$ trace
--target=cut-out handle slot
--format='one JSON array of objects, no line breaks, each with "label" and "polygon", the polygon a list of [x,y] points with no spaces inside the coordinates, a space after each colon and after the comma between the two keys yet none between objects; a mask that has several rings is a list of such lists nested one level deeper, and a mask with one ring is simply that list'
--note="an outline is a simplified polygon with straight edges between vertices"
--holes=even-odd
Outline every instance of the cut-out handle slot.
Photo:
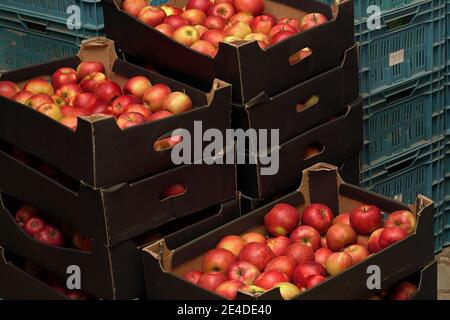
[{"label": "cut-out handle slot", "polygon": [[182,142],[183,140],[182,136],[172,136],[172,132],[163,135],[156,140],[153,145],[153,149],[158,152],[169,150],[173,148],[178,144]]},{"label": "cut-out handle slot", "polygon": [[312,49],[308,47],[306,47],[292,54],[289,58],[289,64],[292,65],[298,64],[300,62],[311,56],[313,53]]},{"label": "cut-out handle slot", "polygon": [[411,23],[412,20],[415,15],[416,14],[412,14],[410,15],[393,20],[387,22],[387,27],[389,30],[396,29]]},{"label": "cut-out handle slot", "polygon": [[42,24],[34,23],[36,22],[27,21],[23,21],[24,25],[25,23],[26,28],[40,32],[46,32],[46,26]]},{"label": "cut-out handle slot", "polygon": [[312,96],[302,103],[298,103],[296,106],[296,110],[297,112],[301,112],[305,110],[314,106],[318,105],[320,98],[318,95],[312,95]]},{"label": "cut-out handle slot", "polygon": [[412,167],[416,159],[415,157],[413,158],[407,159],[404,161],[394,165],[387,168],[387,173],[390,177],[393,173],[394,174],[409,168]]},{"label": "cut-out handle slot", "polygon": [[185,185],[181,183],[177,183],[179,184],[175,184],[168,187],[161,192],[159,197],[161,201],[163,201],[167,199],[181,196],[186,193],[187,189]]},{"label": "cut-out handle slot", "polygon": [[315,157],[324,152],[325,148],[325,146],[321,143],[318,141],[316,141],[306,147],[303,156],[303,160],[311,159],[311,158]]}]

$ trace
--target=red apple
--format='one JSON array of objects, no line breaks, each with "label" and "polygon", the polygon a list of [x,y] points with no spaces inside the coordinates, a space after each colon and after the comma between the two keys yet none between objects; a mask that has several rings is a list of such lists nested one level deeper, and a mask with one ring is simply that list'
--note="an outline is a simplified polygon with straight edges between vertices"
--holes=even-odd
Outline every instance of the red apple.
[{"label": "red apple", "polygon": [[192,26],[184,26],[175,30],[174,34],[173,35],[174,40],[186,46],[190,46],[198,40],[200,39],[200,36],[197,30]]},{"label": "red apple", "polygon": [[219,272],[207,272],[202,275],[198,281],[197,285],[207,290],[214,291],[216,290],[218,286],[227,281],[226,277],[223,273]]},{"label": "red apple", "polygon": [[418,289],[417,286],[409,282],[401,282],[396,284],[391,288],[390,288],[386,298],[389,300],[411,300],[416,293]]},{"label": "red apple", "polygon": [[357,235],[356,245],[357,244],[364,246],[366,248],[368,247],[369,237],[370,236],[367,236]]},{"label": "red apple", "polygon": [[263,271],[267,264],[275,257],[273,253],[270,248],[263,244],[254,242],[246,244],[242,249],[239,256],[239,260],[249,262],[259,269],[257,270]]},{"label": "red apple", "polygon": [[345,248],[343,252],[347,253],[348,254],[352,257],[353,264],[356,264],[360,262],[365,260],[370,254],[367,248],[361,245],[357,244],[353,244]]},{"label": "red apple", "polygon": [[166,17],[166,15],[165,11],[157,7],[153,6],[145,6],[139,13],[137,18],[147,25],[154,27],[162,23]]},{"label": "red apple", "polygon": [[[178,196],[184,194],[186,191],[186,187],[182,184],[175,184],[168,187],[161,193],[160,198],[162,199],[166,199],[166,198]],[[174,140],[174,138],[172,137],[170,137],[168,141]],[[170,142],[168,142],[169,144],[170,147]]]},{"label": "red apple", "polygon": [[332,210],[327,206],[322,204],[314,203],[307,206],[303,211],[301,219],[301,223],[304,225],[308,225],[314,228],[322,234],[326,232],[331,225],[333,219],[333,215]]},{"label": "red apple", "polygon": [[48,104],[44,104],[38,107],[37,111],[57,121],[59,121],[63,116],[61,110],[56,104],[52,103],[46,103]]},{"label": "red apple", "polygon": [[67,101],[67,100],[72,98],[75,97],[82,92],[81,88],[78,84],[74,83],[70,83],[68,84],[62,85],[55,93],[56,96],[58,96]]},{"label": "red apple", "polygon": [[81,94],[77,95],[73,101],[73,105],[75,108],[90,109],[94,107],[98,102],[96,95],[92,93],[79,93]]},{"label": "red apple", "polygon": [[234,36],[226,36],[223,41],[225,43],[232,43],[242,41],[242,39]]},{"label": "red apple", "polygon": [[208,31],[208,28],[202,25],[195,25],[194,27],[198,32],[200,36],[200,39],[202,35],[207,31]]},{"label": "red apple", "polygon": [[300,243],[294,243],[289,246],[285,251],[285,255],[291,257],[295,259],[297,263],[300,263],[308,261],[314,261],[314,251],[312,247],[311,246]]},{"label": "red apple", "polygon": [[157,121],[165,118],[168,117],[172,116],[172,113],[169,112],[165,110],[161,110],[151,114],[153,115],[151,115],[148,119],[148,121]]},{"label": "red apple", "polygon": [[253,297],[258,297],[265,293],[267,291],[255,285],[244,285],[244,286],[240,288],[240,291],[249,295]]},{"label": "red apple", "polygon": [[335,252],[339,251],[348,245],[352,244],[356,242],[356,238],[357,236],[355,232],[350,226],[343,224],[336,224],[331,226],[328,230],[326,234],[327,247]]},{"label": "red apple", "polygon": [[165,11],[166,15],[169,16],[175,15],[179,15],[184,11],[180,8],[178,8],[168,4],[164,4],[166,5],[162,5],[160,8]]},{"label": "red apple", "polygon": [[216,249],[209,250],[204,256],[202,260],[202,270],[204,273],[212,271],[219,272],[227,273],[229,270],[232,264],[236,262],[236,258],[234,254],[230,251],[222,248],[214,248]]},{"label": "red apple", "polygon": [[24,223],[23,228],[26,233],[32,237],[33,237],[45,228],[45,222],[41,219],[37,217],[31,217]]},{"label": "red apple", "polygon": [[322,236],[321,239],[321,247],[324,248],[328,248],[326,241],[326,237],[324,236]]},{"label": "red apple", "polygon": [[390,214],[386,220],[385,219],[384,226],[385,228],[392,227],[400,227],[404,229],[409,234],[413,233],[416,227],[416,218],[414,214],[409,211],[405,210],[400,210],[394,212]]},{"label": "red apple", "polygon": [[281,283],[279,283],[273,287],[275,288],[279,288],[280,292],[281,295],[284,300],[290,300],[299,295],[301,292],[298,288],[298,287],[293,284],[289,282],[285,282]]},{"label": "red apple", "polygon": [[76,70],[72,68],[66,67],[65,67],[58,69],[52,76],[52,84],[55,90],[59,88],[63,85],[71,83],[77,83],[78,79],[78,75]]},{"label": "red apple", "polygon": [[167,96],[163,102],[163,109],[173,114],[176,114],[185,112],[193,108],[193,103],[189,96],[182,92],[172,92]]},{"label": "red apple", "polygon": [[85,92],[94,92],[98,85],[106,81],[107,79],[105,74],[100,72],[93,72],[91,73],[90,73],[85,77],[81,80],[80,85],[81,89]]},{"label": "red apple", "polygon": [[309,262],[304,262],[298,265],[295,270],[294,273],[293,278],[293,282],[298,288],[306,287],[306,279],[311,276],[314,275],[318,275],[325,276],[325,271],[324,267],[320,264],[313,261],[307,261]]},{"label": "red apple", "polygon": [[312,247],[313,251],[315,251],[321,247],[321,238],[319,233],[317,230],[310,226],[304,225],[302,225],[293,230],[290,236],[290,240],[293,242],[298,242]]},{"label": "red apple", "polygon": [[353,265],[352,257],[347,253],[345,252],[334,252],[327,258],[326,265],[326,270],[330,276],[334,276],[342,272]]},{"label": "red apple", "polygon": [[112,107],[110,105],[103,103],[99,103],[92,108],[87,111],[92,115],[97,114],[110,115],[114,115],[112,111]]},{"label": "red apple", "polygon": [[281,23],[277,24],[270,30],[269,35],[271,38],[279,32],[284,31],[288,31],[292,32],[297,33],[297,29],[292,26],[288,24],[284,24]]},{"label": "red apple", "polygon": [[158,25],[154,28],[169,37],[172,38],[175,29],[169,24],[167,23],[163,23]]},{"label": "red apple", "polygon": [[224,32],[220,30],[208,30],[202,35],[201,40],[207,41],[211,43],[215,48],[218,48],[219,44],[219,42],[223,42],[226,36]]},{"label": "red apple", "polygon": [[134,104],[127,107],[126,112],[134,112],[142,114],[147,120],[150,117],[151,113],[151,111],[146,107],[142,104]]},{"label": "red apple", "polygon": [[77,249],[88,252],[92,251],[92,240],[85,236],[78,231],[73,234],[72,241],[73,246]]},{"label": "red apple", "polygon": [[100,102],[103,102],[107,104],[112,102],[113,100],[122,95],[122,91],[120,87],[117,83],[114,82],[109,80],[99,84],[96,88],[94,92],[95,96],[96,95]]},{"label": "red apple", "polygon": [[237,11],[243,12],[250,13],[254,16],[257,16],[261,14],[265,9],[265,7],[264,0],[234,0],[234,5]]},{"label": "red apple", "polygon": [[250,33],[252,34],[248,34],[244,39],[245,40],[253,40],[258,41],[258,45],[259,45],[261,49],[266,49],[270,44],[270,38],[266,35],[262,33]]},{"label": "red apple", "polygon": [[87,294],[80,290],[71,290],[67,292],[66,296],[71,300],[89,300],[89,296]]},{"label": "red apple", "polygon": [[111,109],[114,115],[119,116],[125,112],[130,105],[139,104],[140,102],[139,98],[135,96],[127,95],[123,96],[121,96],[117,98],[113,101],[111,105]]},{"label": "red apple", "polygon": [[232,264],[227,274],[227,278],[231,280],[237,280],[244,283],[248,285],[253,284],[256,279],[260,274],[260,271],[253,265],[245,261],[239,261]]},{"label": "red apple", "polygon": [[202,275],[203,274],[199,271],[189,271],[191,272],[187,272],[183,277],[183,279],[196,285],[197,285]]},{"label": "red apple", "polygon": [[321,265],[325,266],[328,256],[332,254],[333,253],[330,249],[326,248],[319,248],[314,254],[314,261],[321,264]]},{"label": "red apple", "polygon": [[171,91],[170,87],[165,84],[156,84],[145,91],[143,98],[144,105],[152,112],[155,112],[161,110],[162,110],[164,101],[167,97],[172,91]]},{"label": "red apple", "polygon": [[181,16],[188,20],[190,24],[194,26],[197,25],[202,25],[204,24],[206,19],[206,15],[202,10],[198,9],[188,9],[181,14]]},{"label": "red apple", "polygon": [[258,16],[252,21],[251,26],[253,33],[260,33],[268,35],[271,29],[275,26],[276,22],[276,18],[272,15],[267,13],[262,15]]},{"label": "red apple", "polygon": [[147,119],[141,114],[140,113],[132,112],[124,112],[117,120],[117,124],[119,128],[124,129],[138,125],[146,122]]},{"label": "red apple", "polygon": [[377,207],[369,205],[363,205],[353,209],[350,214],[350,222],[353,229],[359,234],[364,235],[368,235],[380,227],[382,223],[382,215],[380,211]]},{"label": "red apple", "polygon": [[34,239],[44,244],[51,246],[62,247],[64,244],[64,239],[62,233],[56,227],[50,226],[45,226],[44,229],[43,229],[34,236]]},{"label": "red apple", "polygon": [[240,237],[247,243],[245,244],[254,242],[258,243],[263,244],[265,245],[267,242],[267,240],[265,236],[260,233],[256,232],[249,232],[245,234]]},{"label": "red apple", "polygon": [[312,275],[308,277],[307,277],[305,281],[305,287],[308,289],[313,287],[319,284],[325,280],[326,278],[322,275]]},{"label": "red apple", "polygon": [[287,18],[282,18],[280,19],[279,19],[278,23],[284,23],[288,24],[292,26],[298,31],[300,30],[300,23],[297,19]]},{"label": "red apple", "polygon": [[180,15],[172,15],[165,18],[164,21],[165,24],[168,24],[173,27],[174,31],[184,26],[189,26],[189,21],[185,18]]},{"label": "red apple", "polygon": [[122,9],[129,14],[135,17],[137,17],[142,9],[148,5],[148,2],[145,0],[124,0],[122,4]]},{"label": "red apple", "polygon": [[241,281],[235,280],[228,280],[220,285],[216,288],[215,293],[229,300],[234,300],[236,297],[237,293],[240,288],[244,286],[244,285]]},{"label": "red apple", "polygon": [[290,204],[284,203],[278,203],[265,215],[264,220],[264,224],[266,228],[272,235],[277,236],[285,236],[290,234],[294,229],[297,225],[299,220],[299,214],[296,208]]},{"label": "red apple", "polygon": [[280,283],[286,282],[290,282],[287,276],[283,273],[275,270],[269,270],[271,271],[266,271],[261,274],[255,281],[255,285],[262,288],[266,290],[270,290],[271,289],[276,285]]},{"label": "red apple", "polygon": [[350,213],[349,213],[345,212],[347,213],[342,213],[337,216],[333,219],[332,224],[339,224],[337,223],[345,224],[351,226],[350,221]]},{"label": "red apple", "polygon": [[[50,96],[54,94],[54,89],[50,82],[44,79],[38,79],[33,79],[28,81],[25,85],[23,89],[23,90],[28,91],[36,95],[37,94],[46,94]],[[19,91],[18,89],[16,93]]]},{"label": "red apple", "polygon": [[21,103],[22,104],[26,104],[26,103],[34,94],[28,91],[20,91],[15,95],[14,95],[12,99],[17,102]]},{"label": "red apple", "polygon": [[214,3],[215,4],[225,3],[229,3],[229,4],[233,5],[234,8],[234,0],[215,0]]},{"label": "red apple", "polygon": [[225,237],[217,244],[216,248],[222,248],[227,250],[231,252],[237,257],[238,257],[241,250],[245,245],[246,244],[242,238],[238,236],[234,235],[230,235]]},{"label": "red apple", "polygon": [[368,246],[367,246],[370,253],[375,253],[381,250],[379,244],[379,238],[380,234],[384,231],[384,228],[380,228],[376,230],[370,235],[368,243]]},{"label": "red apple", "polygon": [[214,4],[209,0],[188,0],[187,4],[186,5],[186,9],[197,9],[202,11],[205,13],[207,13],[209,8]]},{"label": "red apple", "polygon": [[91,114],[90,110],[82,108],[78,108],[69,106],[62,106],[61,109],[62,115],[65,117],[73,117],[84,116],[88,116]]},{"label": "red apple", "polygon": [[78,75],[78,80],[83,79],[87,76],[94,72],[103,73],[104,75],[105,71],[105,68],[102,62],[96,61],[83,61],[78,65],[77,69]]},{"label": "red apple", "polygon": [[30,205],[22,205],[18,210],[15,215],[15,219],[18,224],[19,224],[22,228],[26,222],[30,219],[34,217],[38,214],[38,210],[33,207]]},{"label": "red apple", "polygon": [[251,24],[254,19],[253,15],[249,13],[243,12],[239,12],[235,14],[230,18],[230,23],[238,22],[242,22],[248,25],[252,25]]},{"label": "red apple", "polygon": [[78,122],[78,118],[74,116],[64,116],[60,121],[60,123],[69,128],[73,131],[76,131],[77,126]]},{"label": "red apple", "polygon": [[[265,268],[265,272],[274,270],[283,273],[288,277],[289,281],[291,280],[295,269],[297,265],[297,260],[290,256],[279,256],[270,261],[266,266]],[[259,286],[259,285],[255,283],[255,284]]]},{"label": "red apple", "polygon": [[[297,32],[287,31],[281,31],[277,33],[271,38],[271,45],[276,44],[289,38],[295,35],[296,33]],[[309,157],[304,157],[307,158]]]},{"label": "red apple", "polygon": [[49,95],[45,94],[36,94],[27,100],[26,105],[36,110],[42,105],[50,103],[54,103],[53,99]]},{"label": "red apple", "polygon": [[408,234],[406,230],[400,227],[385,227],[383,231],[381,233],[378,241],[380,249],[383,249],[397,242],[402,240],[408,236]]},{"label": "red apple", "polygon": [[125,95],[133,95],[139,97],[137,98],[142,98],[145,92],[152,86],[150,81],[145,77],[141,76],[136,76],[129,79],[124,86],[124,87],[123,91]]},{"label": "red apple", "polygon": [[288,238],[284,236],[279,236],[275,238],[271,238],[267,240],[267,246],[271,249],[275,256],[279,256],[283,255],[291,243],[289,239],[290,238]]},{"label": "red apple", "polygon": [[205,21],[204,24],[208,29],[215,30],[223,30],[227,23],[227,20],[220,16],[208,16]]},{"label": "red apple", "polygon": [[317,13],[312,13],[305,15],[301,21],[300,28],[303,31],[305,31],[318,26],[327,22],[328,22],[328,20],[323,14]]},{"label": "red apple", "polygon": [[219,16],[223,18],[228,21],[235,13],[235,9],[232,4],[223,2],[225,3],[220,3],[216,4],[209,9],[208,11],[208,15],[211,16]]},{"label": "red apple", "polygon": [[[9,99],[13,99],[13,98],[16,94],[20,92],[20,90],[18,86],[14,83],[10,81],[0,81],[0,96],[2,96]],[[26,88],[25,91],[27,91]]]},{"label": "red apple", "polygon": [[214,57],[216,55],[217,49],[210,43],[204,40],[197,40],[191,47],[191,49],[210,57]]}]

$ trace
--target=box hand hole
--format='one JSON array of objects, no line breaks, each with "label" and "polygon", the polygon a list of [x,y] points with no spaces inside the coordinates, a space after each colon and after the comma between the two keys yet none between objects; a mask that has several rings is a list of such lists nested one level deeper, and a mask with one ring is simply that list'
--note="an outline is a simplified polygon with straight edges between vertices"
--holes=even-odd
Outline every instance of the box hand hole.
[{"label": "box hand hole", "polygon": [[296,52],[289,57],[289,64],[291,65],[295,65],[309,57],[313,54],[313,52],[310,47],[306,47]]},{"label": "box hand hole", "polygon": [[187,188],[186,188],[185,184],[179,183],[177,183],[166,188],[161,192],[159,197],[161,201],[167,200],[167,199],[181,196],[187,192]]},{"label": "box hand hole", "polygon": [[314,106],[318,105],[320,98],[318,95],[312,95],[312,96],[302,103],[298,103],[296,106],[296,110],[297,112],[301,112],[305,110]]}]

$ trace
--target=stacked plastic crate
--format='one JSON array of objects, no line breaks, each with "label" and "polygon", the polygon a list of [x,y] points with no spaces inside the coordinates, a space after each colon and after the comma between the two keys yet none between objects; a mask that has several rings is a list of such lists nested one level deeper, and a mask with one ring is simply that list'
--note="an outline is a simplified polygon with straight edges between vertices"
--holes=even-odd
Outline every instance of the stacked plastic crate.
[{"label": "stacked plastic crate", "polygon": [[[435,200],[435,250],[440,251],[444,243],[444,227],[449,221],[445,221],[444,210],[445,115],[446,57],[446,29],[450,29],[446,24],[446,0],[431,0],[419,1],[355,0],[355,36],[360,48],[360,59],[361,91],[364,103],[364,148],[361,158],[361,187],[410,203],[419,192]],[[323,0],[330,3],[334,0]],[[381,16],[377,16],[377,12],[381,12]]]},{"label": "stacked plastic crate", "polygon": [[28,66],[75,55],[79,50],[79,45],[83,39],[103,34],[103,16],[101,0],[38,0],[34,1],[26,0],[1,0],[0,5],[0,72],[22,68]]}]

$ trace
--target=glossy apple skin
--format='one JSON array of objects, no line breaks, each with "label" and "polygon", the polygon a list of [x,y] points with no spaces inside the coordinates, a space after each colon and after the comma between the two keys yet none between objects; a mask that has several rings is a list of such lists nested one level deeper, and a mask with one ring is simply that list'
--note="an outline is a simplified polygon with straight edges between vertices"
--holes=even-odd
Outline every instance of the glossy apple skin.
[{"label": "glossy apple skin", "polygon": [[302,225],[308,225],[316,229],[319,233],[324,234],[332,224],[333,217],[333,213],[331,209],[327,206],[322,204],[314,203],[305,208],[302,214],[301,221]]},{"label": "glossy apple skin", "polygon": [[39,78],[37,79],[33,79],[28,81],[25,85],[23,89],[23,90],[28,91],[36,95],[37,94],[46,94],[50,96],[54,94],[54,89],[50,82],[44,79]]},{"label": "glossy apple skin", "polygon": [[206,14],[202,11],[198,9],[188,9],[181,14],[181,16],[188,20],[190,24],[194,26],[197,25],[203,25],[205,22],[206,18]]},{"label": "glossy apple skin", "polygon": [[0,96],[2,96],[9,99],[13,99],[14,96],[20,92],[20,90],[18,86],[14,83],[10,81],[0,81]]},{"label": "glossy apple skin", "polygon": [[126,111],[127,108],[131,105],[135,104],[139,104],[140,101],[138,97],[133,96],[129,95],[125,95],[123,96],[117,97],[111,104],[111,109],[114,115],[119,116]]},{"label": "glossy apple skin", "polygon": [[187,273],[183,276],[183,279],[194,284],[198,284],[198,282],[200,279],[202,275],[202,272],[198,271],[191,271]]},{"label": "glossy apple skin", "polygon": [[286,250],[284,254],[287,256],[294,258],[298,264],[304,262],[310,261],[314,261],[315,259],[314,255],[314,251],[312,247],[301,243],[292,243]]},{"label": "glossy apple skin", "polygon": [[127,107],[126,112],[132,112],[139,113],[145,117],[147,119],[150,117],[151,113],[151,111],[142,104],[134,104]]},{"label": "glossy apple skin", "polygon": [[267,240],[267,246],[271,249],[275,256],[279,256],[283,255],[291,243],[289,239],[290,238],[288,238],[284,236],[279,236],[275,238],[271,238]]},{"label": "glossy apple skin", "polygon": [[260,272],[262,272],[268,263],[275,257],[273,253],[270,248],[263,244],[254,242],[246,244],[242,249],[239,256],[239,260],[248,262],[252,264],[257,267]]},{"label": "glossy apple skin", "polygon": [[257,16],[263,13],[265,9],[265,5],[263,0],[234,0],[234,5],[237,11],[239,12],[243,12],[250,13],[254,16]]},{"label": "glossy apple skin", "polygon": [[148,5],[148,2],[145,0],[125,0],[122,4],[122,9],[129,14],[135,17],[138,17],[139,13],[144,7]]},{"label": "glossy apple skin", "polygon": [[300,294],[301,292],[298,287],[293,284],[289,282],[284,282],[282,283],[278,283],[278,284],[274,286],[274,288],[278,288],[280,289],[280,293],[283,299],[286,300],[290,300],[294,298]]},{"label": "glossy apple skin", "polygon": [[146,119],[142,114],[134,112],[124,112],[117,120],[117,124],[120,129],[126,129],[146,122]]},{"label": "glossy apple skin", "polygon": [[325,23],[329,21],[328,20],[323,14],[317,13],[312,13],[305,15],[301,21],[300,26],[301,31],[306,31],[313,28]]},{"label": "glossy apple skin", "polygon": [[77,83],[78,79],[78,75],[76,70],[72,68],[65,67],[57,70],[52,76],[52,84],[55,90],[59,88],[63,85],[71,83]]},{"label": "glossy apple skin", "polygon": [[400,227],[390,227],[386,228],[386,226],[383,231],[381,233],[378,242],[381,250],[382,249],[386,248],[397,242],[402,240],[408,236],[408,234],[406,230]]},{"label": "glossy apple skin", "polygon": [[357,264],[367,259],[370,254],[370,253],[367,248],[361,245],[357,244],[353,244],[345,248],[343,252],[347,253],[348,254],[352,257],[352,260],[353,264]]},{"label": "glossy apple skin", "polygon": [[219,272],[207,272],[202,275],[198,281],[197,285],[207,290],[213,291],[214,292],[217,288],[219,286],[223,283],[227,281],[226,277],[223,273]]},{"label": "glossy apple skin", "polygon": [[353,264],[352,258],[348,253],[344,252],[334,252],[327,258],[326,265],[326,269],[327,273],[331,276],[334,276],[344,271],[348,268],[350,268]]},{"label": "glossy apple skin", "polygon": [[368,249],[370,253],[375,253],[380,251],[381,249],[379,245],[379,238],[380,234],[384,231],[384,228],[380,228],[376,230],[370,235],[368,243]]},{"label": "glossy apple skin", "polygon": [[150,121],[156,121],[161,120],[168,117],[172,116],[173,114],[169,112],[164,110],[161,110],[151,114],[153,115],[151,115],[148,119]]},{"label": "glossy apple skin", "polygon": [[392,227],[400,227],[404,229],[408,234],[412,234],[415,230],[416,226],[416,217],[412,212],[405,210],[400,210],[398,211],[392,212],[387,218],[385,222],[384,221],[384,226],[385,228]]},{"label": "glossy apple skin", "polygon": [[290,234],[294,229],[297,225],[299,220],[299,214],[296,208],[290,204],[284,203],[278,203],[265,215],[264,220],[264,224],[266,228],[272,235],[277,236],[286,236]]},{"label": "glossy apple skin", "polygon": [[180,15],[171,15],[173,16],[169,16],[164,19],[164,23],[168,24],[172,26],[174,31],[181,27],[185,26],[189,26],[189,21],[185,18]]},{"label": "glossy apple skin", "polygon": [[220,16],[226,20],[228,21],[235,13],[235,9],[232,4],[226,3],[218,3],[220,4],[216,4],[209,9],[208,11],[208,15],[211,16]]},{"label": "glossy apple skin", "polygon": [[290,282],[289,281],[288,277],[284,273],[274,270],[269,270],[271,271],[266,271],[261,274],[255,281],[255,285],[262,288],[266,290],[269,290],[279,283],[288,282]]},{"label": "glossy apple skin", "polygon": [[214,4],[209,0],[188,0],[187,4],[186,5],[186,9],[198,9],[206,13],[208,12],[208,9]]},{"label": "glossy apple skin", "polygon": [[231,252],[237,257],[238,257],[240,252],[245,245],[246,244],[242,238],[238,236],[234,235],[230,235],[221,239],[221,241],[217,244],[216,248],[222,248],[227,250]]},{"label": "glossy apple skin", "polygon": [[292,282],[299,288],[306,287],[306,280],[309,276],[316,275],[320,275],[325,276],[325,268],[320,264],[313,261],[308,261],[310,262],[305,262],[298,265],[294,271],[293,280]]},{"label": "glossy apple skin", "polygon": [[226,36],[224,32],[220,30],[208,30],[202,35],[201,40],[207,41],[211,43],[215,48],[218,48],[220,42],[223,42]]},{"label": "glossy apple skin", "polygon": [[270,31],[276,24],[276,18],[272,15],[267,13],[262,15],[255,17],[251,24],[251,26],[253,33],[262,33],[268,35],[269,35]]},{"label": "glossy apple skin", "polygon": [[227,299],[228,300],[234,300],[236,297],[237,293],[240,288],[244,286],[244,285],[241,281],[235,280],[229,280],[221,284],[216,288],[215,293]]},{"label": "glossy apple skin", "polygon": [[151,83],[146,77],[140,76],[136,76],[131,78],[125,83],[123,91],[124,95],[133,95],[139,98],[142,98],[145,92],[151,87]]},{"label": "glossy apple skin", "polygon": [[348,245],[355,243],[357,236],[354,230],[350,226],[343,224],[336,224],[331,226],[328,230],[326,234],[327,247],[335,252],[339,251]]},{"label": "glossy apple skin", "polygon": [[382,216],[381,211],[377,207],[370,205],[364,205],[354,208],[350,213],[350,222],[353,229],[359,234],[364,235],[368,235],[377,229],[382,225]]},{"label": "glossy apple skin", "polygon": [[208,29],[213,30],[223,30],[223,29],[227,24],[227,20],[220,16],[208,16],[206,19],[204,24]]},{"label": "glossy apple skin", "polygon": [[200,36],[196,28],[192,26],[184,26],[175,30],[173,35],[173,39],[181,44],[189,47],[198,40],[200,39]]},{"label": "glossy apple skin", "polygon": [[272,37],[279,32],[284,31],[288,31],[292,32],[297,33],[297,29],[290,25],[285,23],[279,23],[272,28],[269,33],[269,37]]},{"label": "glossy apple skin", "polygon": [[164,99],[163,106],[163,110],[169,111],[170,113],[175,114],[182,113],[191,110],[193,107],[193,102],[190,98],[189,96],[182,92],[172,92]]},{"label": "glossy apple skin", "polygon": [[249,285],[253,284],[256,279],[260,274],[260,271],[253,265],[245,261],[239,261],[231,265],[230,269],[227,274],[227,278],[231,280],[240,280],[238,281],[245,283],[243,284]]},{"label": "glossy apple skin", "polygon": [[309,289],[313,287],[316,286],[322,282],[326,279],[323,275],[312,275],[308,277],[307,277],[305,282],[305,286],[308,290]]},{"label": "glossy apple skin", "polygon": [[418,290],[417,286],[409,282],[404,281],[396,284],[391,288],[390,289],[387,295],[387,300],[411,300],[417,291]]},{"label": "glossy apple skin", "polygon": [[260,233],[256,232],[248,232],[241,236],[242,239],[247,243],[256,242],[262,244],[267,244],[267,240],[265,236]]},{"label": "glossy apple skin", "polygon": [[347,213],[342,213],[337,216],[333,219],[332,224],[338,224],[336,223],[346,224],[350,226],[351,226],[350,221],[350,213],[346,212]]},{"label": "glossy apple skin", "polygon": [[227,273],[229,270],[232,264],[234,264],[237,260],[235,256],[231,251],[221,248],[216,248],[209,251],[203,256],[202,263],[202,269],[203,273],[212,272],[218,272]]},{"label": "glossy apple skin", "polygon": [[321,238],[319,233],[317,230],[310,226],[305,225],[301,225],[292,231],[290,238],[291,242],[295,243],[296,242],[311,246],[314,252],[315,251],[321,247]]},{"label": "glossy apple skin", "polygon": [[95,90],[94,93],[100,101],[105,103],[107,104],[112,102],[113,100],[122,95],[122,91],[119,85],[116,83],[112,81],[108,80],[98,85]]},{"label": "glossy apple skin", "polygon": [[330,249],[326,248],[319,248],[314,254],[314,261],[321,264],[321,265],[325,266],[327,258],[333,253]]},{"label": "glossy apple skin", "polygon": [[78,65],[77,69],[78,75],[78,79],[83,79],[91,73],[94,72],[105,73],[105,68],[102,62],[96,61],[83,61]]},{"label": "glossy apple skin", "polygon": [[164,101],[167,97],[172,91],[171,91],[170,87],[165,84],[156,84],[151,87],[144,93],[143,100],[144,104],[149,108],[152,113],[157,111],[162,110]]},{"label": "glossy apple skin", "polygon": [[280,272],[284,274],[288,277],[288,281],[291,281],[294,271],[297,265],[297,261],[293,257],[287,256],[280,256],[275,258],[268,263],[265,268],[265,271],[269,271],[274,270]]},{"label": "glossy apple skin", "polygon": [[191,49],[210,57],[214,57],[216,55],[217,49],[210,43],[204,40],[197,40],[191,47]]},{"label": "glossy apple skin", "polygon": [[275,34],[271,39],[271,44],[274,45],[291,37],[295,35],[297,33],[295,32],[290,31],[284,30],[286,31],[281,31]]},{"label": "glossy apple skin", "polygon": [[166,17],[166,15],[165,11],[157,7],[151,6],[146,6],[139,12],[138,19],[140,20],[146,24],[152,27],[154,27],[162,23]]},{"label": "glossy apple skin", "polygon": [[98,85],[106,81],[107,81],[106,76],[104,73],[98,72],[92,72],[85,77],[81,80],[80,85],[81,89],[85,92],[89,92],[93,93]]}]

